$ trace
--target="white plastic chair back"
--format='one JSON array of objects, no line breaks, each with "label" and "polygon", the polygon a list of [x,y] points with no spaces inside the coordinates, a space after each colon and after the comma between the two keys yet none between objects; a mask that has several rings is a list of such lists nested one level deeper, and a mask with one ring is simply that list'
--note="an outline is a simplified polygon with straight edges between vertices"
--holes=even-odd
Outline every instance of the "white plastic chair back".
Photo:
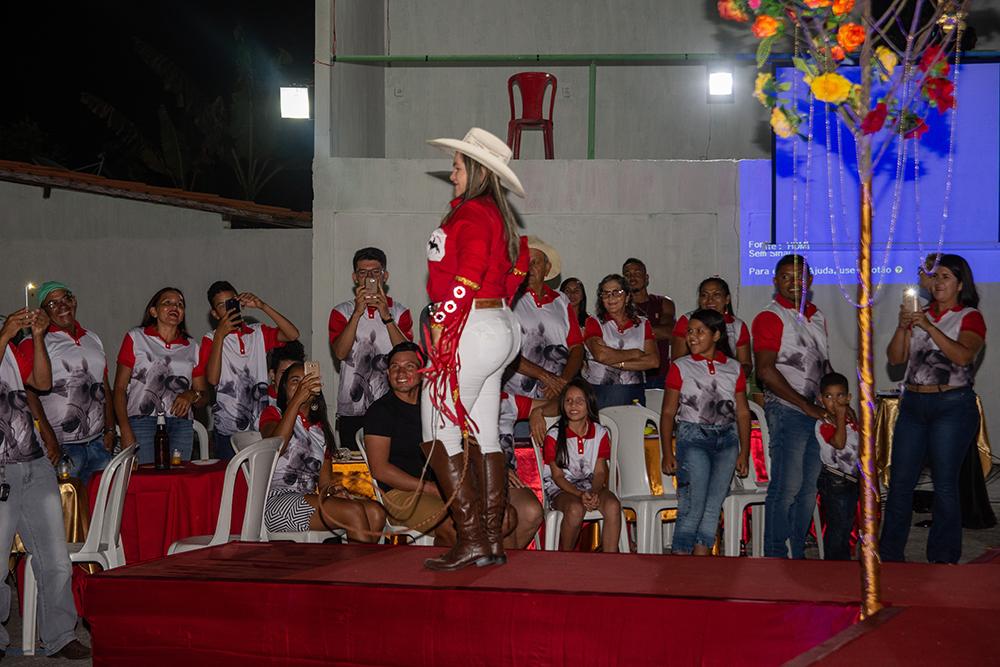
[{"label": "white plastic chair back", "polygon": [[612,457],[617,463],[618,482],[617,488],[611,487],[611,490],[621,497],[650,495],[651,489],[645,458],[645,427],[648,420],[658,423],[660,415],[647,408],[636,405],[603,408],[599,414],[601,422],[612,431]]},{"label": "white plastic chair back", "polygon": [[239,453],[245,448],[262,440],[263,438],[262,434],[258,431],[247,431],[243,432],[238,432],[233,434],[230,439],[231,445],[235,453]]},{"label": "white plastic chair back", "polygon": [[106,551],[110,567],[124,565],[124,558],[120,540],[120,532],[127,488],[132,472],[132,463],[136,456],[136,446],[133,444],[119,452],[106,467],[101,477],[87,536],[80,551],[90,553]]},{"label": "white plastic chair back", "polygon": [[356,444],[361,454],[366,467],[368,469],[371,476],[373,492],[377,501],[384,506],[384,504],[381,489],[371,472],[371,468],[368,459],[364,441],[364,429],[359,429],[355,434]]},{"label": "white plastic chair back", "polygon": [[208,432],[205,427],[198,420],[193,420],[193,430],[197,440],[199,451],[199,460],[207,460],[209,457],[209,443]]},{"label": "white plastic chair back", "polygon": [[655,412],[661,410],[665,391],[664,389],[645,389],[645,407]]},{"label": "white plastic chair back", "polygon": [[241,541],[256,541],[260,539],[265,503],[276,457],[283,441],[281,437],[274,437],[261,440],[243,449],[230,460],[226,468],[216,528],[211,541],[211,545],[227,543],[230,539],[231,521],[235,481],[240,470],[246,461],[245,473],[248,483],[248,491],[240,537]]},{"label": "white plastic chair back", "polygon": [[[763,456],[763,460],[765,468],[764,472],[770,480],[769,431],[765,415],[764,408],[753,401],[748,401],[753,418],[758,421],[762,442]],[[745,479],[736,478],[741,486],[743,490],[762,490],[766,488],[766,484],[757,484],[753,458],[751,455],[750,464],[751,470]]]}]

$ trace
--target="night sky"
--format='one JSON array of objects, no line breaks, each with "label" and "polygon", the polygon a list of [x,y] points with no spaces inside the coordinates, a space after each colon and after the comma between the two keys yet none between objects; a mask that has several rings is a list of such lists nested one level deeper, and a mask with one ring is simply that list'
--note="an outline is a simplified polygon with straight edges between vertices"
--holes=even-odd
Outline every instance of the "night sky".
[{"label": "night sky", "polygon": [[[167,2],[100,0],[89,3],[5,3],[0,30],[0,48],[4,65],[4,104],[0,106],[0,159],[52,162],[77,170],[97,162],[102,151],[105,155],[103,175],[171,186],[170,179],[144,169],[100,119],[80,101],[83,91],[103,98],[136,124],[144,135],[159,144],[158,107],[166,104],[180,127],[186,123],[172,95],[165,93],[161,80],[139,57],[132,41],[140,39],[177,64],[207,98],[230,98],[236,77],[234,29],[241,25],[253,55],[258,87],[276,96],[258,103],[276,103],[277,86],[282,82],[312,82],[314,9],[311,2],[208,0],[174,0]],[[289,166],[256,197],[259,202],[306,210],[311,208],[312,121],[282,121],[278,117],[269,128],[269,135],[276,138],[272,156]],[[228,168],[216,166],[193,188],[229,196],[240,196]],[[280,69],[272,56],[281,48],[292,56],[292,63]],[[196,133],[191,134],[192,143],[201,144]]]}]

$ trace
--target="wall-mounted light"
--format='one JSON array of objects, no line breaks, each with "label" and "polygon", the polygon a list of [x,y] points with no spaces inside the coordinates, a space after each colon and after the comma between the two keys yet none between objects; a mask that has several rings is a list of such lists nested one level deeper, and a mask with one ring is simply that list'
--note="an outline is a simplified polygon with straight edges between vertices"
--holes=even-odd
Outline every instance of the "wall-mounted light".
[{"label": "wall-mounted light", "polygon": [[311,118],[310,109],[309,88],[304,86],[282,86],[280,89],[280,99],[281,117],[287,119],[307,119]]},{"label": "wall-mounted light", "polygon": [[734,102],[734,91],[733,70],[730,65],[719,63],[709,65],[708,72],[708,103],[729,103]]}]

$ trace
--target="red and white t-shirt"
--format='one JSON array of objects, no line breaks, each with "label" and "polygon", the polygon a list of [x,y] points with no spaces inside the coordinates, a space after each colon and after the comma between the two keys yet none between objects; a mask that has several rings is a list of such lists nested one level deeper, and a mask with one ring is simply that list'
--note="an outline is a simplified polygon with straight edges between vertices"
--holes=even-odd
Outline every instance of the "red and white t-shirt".
[{"label": "red and white t-shirt", "polygon": [[[180,337],[172,341],[164,341],[159,335],[155,324],[145,328],[136,327],[126,332],[117,357],[118,364],[132,368],[127,391],[127,415],[131,417],[154,416],[161,411],[168,415],[176,397],[191,388],[193,377],[203,375],[204,369],[198,365],[199,355],[199,344],[191,339]],[[189,409],[187,419],[193,418]]]},{"label": "red and white t-shirt", "polygon": [[[370,405],[388,392],[387,357],[393,346],[391,342],[386,324],[382,323],[378,310],[370,307],[359,319],[355,339],[349,355],[340,365],[337,405],[337,414],[341,416],[363,416]],[[355,303],[354,299],[337,304],[331,311],[328,325],[329,339],[331,343],[344,331],[354,311]],[[387,297],[388,308],[401,331],[408,339],[412,340],[412,316],[405,306]]]},{"label": "red and white t-shirt", "polygon": [[499,419],[499,437],[501,448],[504,453],[508,467],[516,470],[516,459],[514,443],[514,429],[516,422],[526,419],[530,416],[532,401],[530,397],[511,393],[504,391],[501,396]]},{"label": "red and white t-shirt", "polygon": [[[644,349],[646,340],[655,340],[651,326],[646,318],[639,316],[637,321],[630,321],[622,328],[611,318],[603,322],[592,316],[587,319],[583,336],[585,341],[594,337],[599,337],[610,347],[617,350]],[[626,370],[596,362],[588,348],[586,352],[586,361],[581,374],[591,385],[620,385],[643,384],[644,378],[642,371]]]},{"label": "red and white t-shirt", "polygon": [[[733,354],[736,354],[737,348],[750,344],[750,333],[746,324],[740,319],[728,313],[724,313],[723,315],[726,326],[728,339]],[[673,331],[673,336],[686,339],[688,323],[691,315],[697,311],[692,311],[678,318]]]},{"label": "red and white t-shirt", "polygon": [[[267,363],[267,353],[280,345],[277,328],[257,323],[249,325],[243,324],[239,329],[228,334],[223,342],[220,377],[216,390],[216,400],[212,408],[215,433],[226,435],[253,429],[267,402],[266,396],[268,386]],[[199,365],[201,369],[205,369],[214,344],[215,331],[211,330],[201,340]]]},{"label": "red and white t-shirt", "polygon": [[434,304],[432,326],[444,326],[447,322],[460,318],[475,298],[511,298],[525,278],[528,262],[527,238],[521,237],[517,261],[512,264],[508,250],[508,241],[502,216],[492,196],[484,195],[467,201],[460,198],[453,199],[450,204],[454,211],[444,224],[433,231],[427,242],[428,275],[427,290],[430,301]]},{"label": "red and white t-shirt", "polygon": [[[775,365],[792,389],[812,403],[819,394],[819,383],[825,372],[828,355],[827,330],[825,316],[813,303],[806,303],[804,313],[800,314],[794,304],[777,294],[775,299],[755,318],[752,325],[754,351],[769,350],[777,352]],[[773,394],[765,388],[768,400],[776,400],[794,409],[799,409]]]},{"label": "red and white t-shirt", "polygon": [[[972,364],[961,366],[950,361],[925,330],[913,326],[911,333],[908,363],[904,383],[916,385],[947,385],[959,387],[970,386],[974,384],[974,369]],[[928,318],[940,331],[953,340],[957,340],[961,331],[972,331],[985,340],[986,330],[985,322],[980,311],[974,308],[958,305],[943,313],[937,313],[934,308],[924,308]]]},{"label": "red and white t-shirt", "polygon": [[[60,444],[68,444],[90,442],[102,434],[105,424],[105,405],[109,397],[105,396],[104,382],[107,376],[106,356],[102,341],[97,335],[84,329],[79,323],[74,323],[74,331],[70,333],[53,325],[49,326],[44,340],[49,357],[52,371],[52,390],[39,396],[45,414]],[[19,346],[19,354],[33,361],[33,342],[27,337]]]},{"label": "red and white t-shirt", "polygon": [[846,425],[846,440],[844,448],[838,450],[830,444],[836,432],[836,425],[824,420],[816,421],[815,432],[816,437],[820,445],[820,456],[822,464],[827,468],[841,473],[857,482],[857,477],[859,453],[859,434],[858,425],[849,419]]},{"label": "red and white t-shirt", "polygon": [[[522,332],[521,355],[529,361],[556,375],[561,375],[567,363],[570,349],[574,346],[582,344],[582,337],[566,296],[544,285],[541,294],[526,290],[513,306],[513,312],[521,327]],[[506,383],[505,389],[509,392],[542,399],[543,393],[537,380],[516,372]]]},{"label": "red and white t-shirt", "polygon": [[676,416],[677,421],[700,424],[723,425],[734,423],[736,417],[735,408],[736,393],[746,392],[746,381],[741,364],[718,351],[713,359],[694,354],[686,355],[675,360],[668,372],[665,384],[667,388],[680,391],[680,399]]},{"label": "red and white t-shirt", "polygon": [[[299,413],[294,423],[293,431],[283,453],[278,457],[272,477],[269,494],[278,491],[298,493],[305,495],[312,493],[316,490],[322,465],[326,457],[327,445],[322,426],[319,422],[310,422]],[[261,431],[266,424],[276,424],[281,421],[282,413],[277,407],[269,406],[261,413],[258,427]]]},{"label": "red and white t-shirt", "polygon": [[[582,491],[591,491],[593,478],[598,459],[611,459],[611,440],[609,430],[599,423],[589,422],[586,434],[580,437],[567,427],[566,434],[566,448],[568,465],[561,469],[566,480]],[[542,482],[544,493],[550,503],[562,491],[552,479],[550,465],[554,465],[556,460],[559,424],[555,424],[547,433],[543,447],[543,458],[544,464]]]},{"label": "red and white t-shirt", "polygon": [[24,383],[32,373],[32,361],[23,357],[11,342],[4,350],[0,370],[0,465],[30,462],[43,456],[40,437],[34,426],[34,421],[27,403],[27,398]]}]

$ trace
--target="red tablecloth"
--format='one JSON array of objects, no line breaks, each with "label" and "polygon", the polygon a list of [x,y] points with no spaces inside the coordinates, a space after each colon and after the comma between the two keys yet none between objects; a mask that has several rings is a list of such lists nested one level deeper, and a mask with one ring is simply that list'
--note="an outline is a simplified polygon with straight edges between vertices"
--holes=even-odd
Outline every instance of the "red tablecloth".
[{"label": "red tablecloth", "polygon": [[[190,463],[165,471],[157,471],[151,466],[141,466],[133,472],[127,492],[121,531],[126,560],[130,564],[165,556],[170,545],[179,539],[196,535],[212,534],[215,529],[222,492],[226,463],[219,462],[209,465],[197,465]],[[233,512],[231,533],[238,533],[241,527],[247,491],[244,475],[238,475],[234,491]],[[90,480],[89,493],[91,514],[101,476],[99,472]]]}]

